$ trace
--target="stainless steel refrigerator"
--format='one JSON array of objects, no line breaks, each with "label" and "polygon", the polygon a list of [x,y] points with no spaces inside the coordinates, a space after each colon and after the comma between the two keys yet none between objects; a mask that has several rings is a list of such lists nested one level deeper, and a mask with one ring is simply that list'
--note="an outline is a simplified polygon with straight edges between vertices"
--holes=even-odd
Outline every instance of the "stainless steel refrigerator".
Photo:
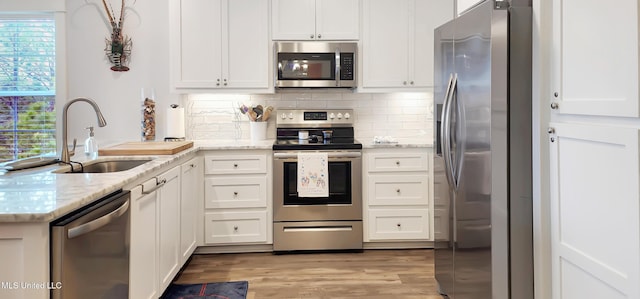
[{"label": "stainless steel refrigerator", "polygon": [[531,147],[531,96],[532,32],[531,1],[510,0],[506,1],[486,1],[435,30],[435,84],[434,97],[436,115],[434,119],[435,143],[435,204],[443,218],[435,221],[435,232],[449,232],[435,236],[435,274],[440,292],[454,299],[501,299],[505,298],[522,299],[533,298],[532,184]]}]

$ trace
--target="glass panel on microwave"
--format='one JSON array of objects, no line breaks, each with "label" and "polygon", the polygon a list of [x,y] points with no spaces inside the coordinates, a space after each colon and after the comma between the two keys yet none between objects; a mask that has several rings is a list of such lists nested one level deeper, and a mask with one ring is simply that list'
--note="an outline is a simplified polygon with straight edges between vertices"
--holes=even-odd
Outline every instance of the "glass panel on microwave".
[{"label": "glass panel on microwave", "polygon": [[329,174],[329,197],[298,197],[297,186],[297,162],[284,162],[284,205],[310,205],[333,204],[352,204],[351,183],[351,162],[330,162],[328,166]]},{"label": "glass panel on microwave", "polygon": [[335,54],[321,53],[278,53],[278,80],[335,80]]}]

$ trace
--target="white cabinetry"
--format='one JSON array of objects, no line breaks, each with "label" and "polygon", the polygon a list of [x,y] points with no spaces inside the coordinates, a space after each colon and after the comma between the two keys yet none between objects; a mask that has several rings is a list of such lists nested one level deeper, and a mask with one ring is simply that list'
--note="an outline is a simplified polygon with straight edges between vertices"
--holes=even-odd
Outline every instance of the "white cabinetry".
[{"label": "white cabinetry", "polygon": [[359,25],[360,0],[273,0],[272,5],[272,40],[357,40],[359,37]]},{"label": "white cabinetry", "polygon": [[205,245],[236,244],[272,244],[271,182],[270,171],[272,162],[270,152],[249,150],[237,152],[216,151],[205,155],[205,229]]},{"label": "white cabinetry", "polygon": [[171,67],[171,79],[173,87],[177,89],[252,89],[256,88],[267,89],[269,80],[269,60],[268,1],[260,0],[178,0],[170,1]]},{"label": "white cabinetry", "polygon": [[422,148],[409,148],[407,149],[368,149],[364,150],[365,163],[364,172],[366,176],[363,190],[365,209],[364,225],[365,229],[365,242],[394,241],[427,241],[432,239],[432,226],[431,177],[429,173],[429,150]]},{"label": "white cabinetry", "polygon": [[[40,284],[49,282],[49,262],[49,223],[2,223],[0,226],[0,257],[1,261],[0,274],[0,297],[5,298],[28,299],[36,298],[41,299],[49,298],[49,290],[46,288],[27,288],[22,285],[25,283],[36,283]],[[51,286],[55,287],[57,282],[52,282]]]},{"label": "white cabinetry", "polygon": [[449,0],[365,0],[363,4],[363,49],[362,53],[363,61],[361,74],[363,78],[362,88],[424,88],[433,86],[433,47],[434,41],[433,30],[453,18],[453,2]]},{"label": "white cabinetry", "polygon": [[[161,293],[159,288],[158,269],[158,213],[159,209],[158,200],[158,190],[143,193],[143,186],[137,186],[131,190],[131,234],[130,257],[130,282],[129,286],[130,292],[129,297],[145,299],[158,298]],[[146,184],[150,186],[153,182]]]},{"label": "white cabinetry", "polygon": [[[553,0],[553,40],[548,49],[553,50],[551,89],[550,94],[541,97],[549,100],[545,106],[550,115],[548,143],[550,163],[549,207],[550,213],[551,249],[550,259],[552,299],[572,299],[593,297],[604,298],[640,298],[640,202],[640,150],[640,103],[638,89],[640,3],[636,0],[617,0],[615,11],[605,10],[599,1],[579,1]],[[606,40],[617,40],[615,46],[609,45],[597,36],[606,36]],[[589,236],[599,236],[595,243]]]},{"label": "white cabinetry", "polygon": [[202,202],[201,197],[203,193],[203,161],[201,157],[196,157],[181,165],[181,182],[180,227],[180,254],[181,264],[185,263],[194,251],[197,245],[198,220],[198,211],[202,209],[201,204]]},{"label": "white cabinetry", "polygon": [[180,258],[180,239],[181,223],[180,218],[181,198],[180,179],[181,169],[179,165],[147,181],[131,190],[132,194],[130,264],[130,298],[158,298],[171,282],[183,264]]}]

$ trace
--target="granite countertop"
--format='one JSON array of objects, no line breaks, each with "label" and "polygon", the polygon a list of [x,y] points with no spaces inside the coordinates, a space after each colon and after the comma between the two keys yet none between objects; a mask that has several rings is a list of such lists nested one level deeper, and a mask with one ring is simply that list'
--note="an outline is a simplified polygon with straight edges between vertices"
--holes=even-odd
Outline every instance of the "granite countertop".
[{"label": "granite countertop", "polygon": [[[12,172],[0,173],[0,223],[21,222],[49,222],[86,205],[94,201],[156,172],[181,159],[193,156],[200,150],[271,150],[274,140],[268,140],[253,142],[249,140],[200,140],[194,142],[194,147],[173,155],[147,156],[121,156],[99,157],[96,161],[116,159],[120,160],[148,158],[152,160],[140,166],[125,171],[109,173],[85,173],[67,174],[55,173],[58,169],[69,166],[52,165]],[[432,147],[428,142],[417,140],[400,140],[393,144],[374,144],[372,140],[362,141],[364,148],[393,148],[416,147]]]},{"label": "granite countertop", "polygon": [[433,148],[432,139],[422,138],[394,138],[389,142],[382,142],[378,143],[373,139],[361,140],[364,149],[389,148]]}]

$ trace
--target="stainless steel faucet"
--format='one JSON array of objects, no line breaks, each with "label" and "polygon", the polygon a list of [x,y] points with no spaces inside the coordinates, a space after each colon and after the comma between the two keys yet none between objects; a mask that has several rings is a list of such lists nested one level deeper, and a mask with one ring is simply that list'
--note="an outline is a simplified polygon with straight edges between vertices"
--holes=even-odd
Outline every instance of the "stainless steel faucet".
[{"label": "stainless steel faucet", "polygon": [[107,125],[106,121],[100,110],[100,109],[94,100],[87,98],[76,98],[66,103],[63,108],[63,112],[62,119],[63,117],[62,129],[63,133],[62,137],[61,162],[68,163],[70,162],[70,157],[74,155],[76,146],[77,139],[75,137],[73,143],[73,148],[70,152],[67,143],[67,134],[68,136],[67,127],[67,117],[68,109],[70,105],[76,102],[82,101],[87,103],[91,105],[96,113],[97,117],[98,124],[101,128]]}]

